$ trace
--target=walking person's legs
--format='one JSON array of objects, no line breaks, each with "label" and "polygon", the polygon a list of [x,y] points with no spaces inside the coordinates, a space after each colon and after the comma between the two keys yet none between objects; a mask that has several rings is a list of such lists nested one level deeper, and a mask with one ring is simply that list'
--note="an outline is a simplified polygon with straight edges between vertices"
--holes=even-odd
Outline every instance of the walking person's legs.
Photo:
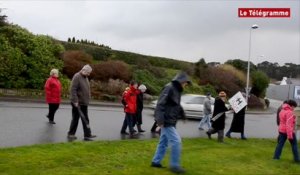
[{"label": "walking person's legs", "polygon": [[130,135],[134,135],[135,132],[133,128],[133,114],[126,113],[127,123],[127,124],[129,128]]},{"label": "walking person's legs", "polygon": [[224,130],[219,130],[217,131],[218,133],[218,142],[224,142]]},{"label": "walking person's legs", "polygon": [[300,162],[298,150],[297,141],[296,136],[294,133],[293,136],[294,139],[291,141],[290,142],[292,149],[294,160],[296,162]]},{"label": "walking person's legs", "polygon": [[84,134],[85,139],[95,137],[97,136],[91,134],[91,129],[89,123],[88,110],[88,106],[84,105],[80,105],[80,109],[82,112],[84,116],[81,116],[86,118],[85,119],[85,120],[82,118],[81,119],[83,128]]},{"label": "walking person's legs", "polygon": [[206,115],[205,114],[199,123],[198,128],[199,130],[203,130],[203,125],[206,124],[209,116]]},{"label": "walking person's legs", "polygon": [[142,111],[139,111],[138,113],[137,111],[136,120],[138,131],[139,132],[144,132],[146,131],[141,128],[142,122]]},{"label": "walking person's legs", "polygon": [[72,107],[72,118],[69,131],[68,132],[68,137],[72,139],[76,139],[75,134],[78,126],[79,116],[78,110],[76,106],[75,107],[73,103],[71,103]]},{"label": "walking person's legs", "polygon": [[166,135],[166,130],[163,126],[163,128],[161,128],[161,133],[159,142],[157,146],[156,151],[152,160],[152,162],[151,166],[156,167],[162,167],[161,162],[165,155],[168,145],[168,139]]},{"label": "walking person's legs", "polygon": [[156,132],[157,124],[157,122],[155,121],[152,126],[151,128],[151,132],[154,132],[152,133]]},{"label": "walking person's legs", "polygon": [[119,133],[124,134],[128,134],[126,131],[128,125],[126,124],[128,123],[127,119],[127,115],[126,113],[124,119],[123,124],[121,130],[121,132]]},{"label": "walking person's legs", "polygon": [[226,137],[231,138],[231,127],[226,133]]},{"label": "walking person's legs", "polygon": [[181,149],[181,139],[175,127],[167,127],[166,130],[167,131],[166,133],[168,140],[171,145],[170,162],[170,170],[175,173],[184,173],[185,171],[184,169],[180,167],[180,163]]},{"label": "walking person's legs", "polygon": [[279,133],[278,142],[275,150],[273,159],[280,159],[280,158],[284,144],[285,144],[287,137],[287,135],[282,133]]},{"label": "walking person's legs", "polygon": [[59,104],[51,103],[48,104],[49,107],[49,111],[47,117],[49,119],[49,123],[54,124],[55,124],[54,119],[55,112],[56,112],[59,106]]}]

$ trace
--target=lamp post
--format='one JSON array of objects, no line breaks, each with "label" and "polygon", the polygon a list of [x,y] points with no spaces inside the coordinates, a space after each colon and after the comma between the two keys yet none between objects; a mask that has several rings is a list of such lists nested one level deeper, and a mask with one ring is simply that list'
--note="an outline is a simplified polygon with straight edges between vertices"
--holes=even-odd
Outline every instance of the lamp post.
[{"label": "lamp post", "polygon": [[249,87],[249,83],[250,69],[250,65],[251,49],[251,39],[252,29],[257,29],[258,27],[257,23],[256,25],[255,23],[250,29],[249,45],[249,53],[248,58],[247,73],[246,88],[246,101],[248,105],[248,99],[250,91]]}]

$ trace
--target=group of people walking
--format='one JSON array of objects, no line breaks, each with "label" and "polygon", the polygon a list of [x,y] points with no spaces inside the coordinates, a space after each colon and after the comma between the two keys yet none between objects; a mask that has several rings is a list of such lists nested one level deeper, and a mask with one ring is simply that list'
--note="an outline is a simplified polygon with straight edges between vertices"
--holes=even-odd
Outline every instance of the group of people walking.
[{"label": "group of people walking", "polygon": [[[142,84],[138,85],[139,84],[135,81],[131,81],[129,87],[124,90],[122,97],[122,102],[124,106],[125,118],[120,132],[121,134],[130,135],[132,136],[137,134],[137,132],[144,132],[146,131],[141,128],[142,123],[142,119],[143,101],[143,93],[147,90],[146,86]],[[129,129],[129,134],[127,131],[126,133],[127,126]],[[135,125],[137,126],[137,130],[134,129]]]},{"label": "group of people walking", "polygon": [[[154,114],[155,118],[155,127],[152,128],[154,132],[156,127],[160,128],[160,138],[154,155],[152,159],[151,166],[155,168],[161,168],[165,167],[161,163],[165,155],[169,144],[171,149],[170,166],[170,170],[175,173],[183,173],[186,171],[180,166],[181,148],[181,138],[176,129],[176,124],[179,116],[185,116],[184,111],[180,104],[182,91],[188,85],[192,83],[185,71],[177,74],[171,82],[165,85],[160,94],[157,103]],[[73,76],[70,89],[72,112],[72,118],[67,138],[74,139],[78,138],[75,135],[80,117],[81,119],[84,132],[84,140],[90,140],[96,136],[92,134],[89,124],[88,111],[88,106],[91,95],[88,77],[93,70],[89,65],[85,65],[80,71]],[[124,106],[125,117],[121,129],[121,134],[135,135],[138,132],[146,132],[141,128],[142,122],[143,98],[143,94],[147,89],[145,85],[132,81],[129,86],[124,92],[122,96],[122,102]],[[222,90],[215,99],[214,105],[214,109],[212,109],[211,93],[207,93],[204,102],[204,115],[198,126],[201,130],[206,125],[208,129],[206,133],[210,139],[212,134],[218,133],[218,142],[224,142],[224,135],[226,112],[230,110],[225,104],[227,95]],[[295,130],[296,116],[292,113],[297,104],[294,100],[287,100],[281,107],[278,113],[277,122],[279,126],[279,130],[278,142],[273,159],[279,159],[285,142],[288,139],[291,144],[295,162],[299,162],[299,158]],[[54,69],[50,71],[50,76],[45,84],[46,100],[49,106],[49,111],[47,116],[50,124],[55,124],[54,119],[54,115],[60,104],[61,85],[58,79],[58,70]],[[231,139],[231,132],[237,132],[241,133],[241,139],[246,139],[244,134],[245,116],[245,107],[237,113],[234,113],[231,125],[225,136]],[[137,130],[133,129],[137,125]],[[129,132],[125,131],[129,127]]]},{"label": "group of people walking", "polygon": [[[227,95],[224,91],[220,91],[214,102],[214,108],[212,111],[212,101],[210,92],[206,94],[206,98],[204,99],[203,108],[203,117],[200,122],[198,126],[198,130],[203,130],[205,125],[206,126],[208,131],[205,133],[207,134],[209,139],[211,139],[211,135],[217,133],[218,135],[218,141],[220,142],[224,142],[224,132],[225,126],[226,112],[230,110],[225,104]],[[236,113],[234,111],[232,122],[229,130],[227,131],[226,136],[231,139],[231,133],[234,132],[241,133],[241,139],[246,140],[246,138],[244,134],[245,116],[245,107],[240,110],[240,111]]]},{"label": "group of people walking", "polygon": [[[88,111],[88,107],[91,95],[89,82],[88,78],[92,71],[91,65],[84,65],[81,70],[74,75],[71,82],[70,93],[70,97],[72,109],[72,118],[70,126],[67,137],[70,139],[78,139],[75,135],[78,126],[79,118],[81,118],[84,134],[84,140],[89,141],[97,135],[92,135],[91,130],[89,123]],[[49,111],[47,115],[50,124],[56,124],[54,120],[54,116],[56,112],[59,107],[61,100],[61,91],[62,89],[61,84],[58,78],[59,76],[59,71],[56,69],[52,69],[50,72],[50,76],[47,80],[44,87],[46,96],[46,101],[49,106]]]}]

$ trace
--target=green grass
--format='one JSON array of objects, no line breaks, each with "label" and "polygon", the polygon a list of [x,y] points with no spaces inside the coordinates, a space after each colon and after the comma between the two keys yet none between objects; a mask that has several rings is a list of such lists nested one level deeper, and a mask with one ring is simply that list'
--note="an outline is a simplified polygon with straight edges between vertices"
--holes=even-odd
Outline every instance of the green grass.
[{"label": "green grass", "polygon": [[[157,139],[152,140],[134,140],[112,141],[80,142],[39,145],[0,149],[0,174],[28,174],[32,175],[39,174],[59,174],[63,175],[72,174],[78,174],[82,175],[87,174],[118,174],[139,175],[172,174],[166,169],[156,169],[149,166],[156,147]],[[228,174],[232,175],[239,174],[281,174],[300,174],[300,165],[293,163],[290,145],[286,143],[281,160],[276,161],[272,159],[273,154],[276,144],[275,140],[254,139],[250,139],[246,141],[234,139],[226,139],[224,144],[217,143],[216,140],[211,140],[203,139],[183,139],[182,162],[182,166],[187,170],[187,174],[193,175],[198,174]],[[169,151],[161,164],[168,166]]]}]

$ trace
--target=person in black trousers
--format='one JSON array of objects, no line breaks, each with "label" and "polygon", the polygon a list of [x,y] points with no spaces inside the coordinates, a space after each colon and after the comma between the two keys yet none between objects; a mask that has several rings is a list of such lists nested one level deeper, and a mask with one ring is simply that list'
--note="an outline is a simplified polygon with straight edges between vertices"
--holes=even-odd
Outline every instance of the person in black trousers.
[{"label": "person in black trousers", "polygon": [[143,95],[147,89],[145,85],[141,84],[138,88],[139,92],[137,95],[137,109],[136,118],[135,116],[136,120],[136,122],[135,120],[137,126],[138,132],[144,132],[146,131],[141,128],[142,123],[142,119],[143,103],[143,97],[144,97]]},{"label": "person in black trousers", "polygon": [[91,94],[90,91],[90,86],[89,82],[88,77],[92,71],[92,69],[89,65],[85,65],[80,72],[76,73],[73,77],[71,84],[71,89],[70,87],[71,94],[70,94],[72,109],[72,120],[70,126],[70,128],[68,134],[68,138],[71,139],[78,139],[75,135],[78,126],[79,118],[81,118],[83,128],[84,132],[84,140],[88,141],[92,141],[92,137],[93,138],[97,136],[91,134],[91,130],[89,125],[88,110],[88,106]]}]

